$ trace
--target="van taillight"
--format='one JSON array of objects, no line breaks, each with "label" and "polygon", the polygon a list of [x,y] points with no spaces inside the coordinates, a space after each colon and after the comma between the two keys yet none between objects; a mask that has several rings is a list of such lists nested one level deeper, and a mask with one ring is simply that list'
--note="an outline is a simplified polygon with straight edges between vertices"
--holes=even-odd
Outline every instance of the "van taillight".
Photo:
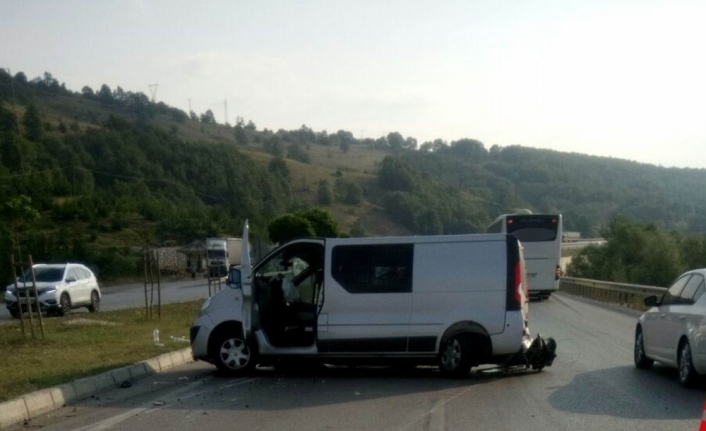
[{"label": "van taillight", "polygon": [[521,292],[523,279],[520,261],[517,261],[515,267],[515,294],[514,292],[515,299],[518,305],[521,305],[522,301],[522,296]]},{"label": "van taillight", "polygon": [[562,274],[561,268],[558,264],[556,267],[555,274],[555,280],[559,280]]}]

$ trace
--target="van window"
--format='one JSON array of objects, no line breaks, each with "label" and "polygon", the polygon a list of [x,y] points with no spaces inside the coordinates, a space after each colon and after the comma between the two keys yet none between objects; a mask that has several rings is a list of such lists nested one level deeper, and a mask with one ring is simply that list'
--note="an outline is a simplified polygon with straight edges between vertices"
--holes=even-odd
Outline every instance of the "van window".
[{"label": "van window", "polygon": [[506,232],[514,236],[522,242],[534,242],[555,241],[558,230],[558,220],[557,216],[552,216],[538,215],[536,216],[515,216],[507,217],[506,226]]},{"label": "van window", "polygon": [[331,270],[333,277],[344,289],[350,293],[403,293],[412,291],[412,267],[414,244],[403,244],[385,245],[361,245],[337,246],[333,248]]}]

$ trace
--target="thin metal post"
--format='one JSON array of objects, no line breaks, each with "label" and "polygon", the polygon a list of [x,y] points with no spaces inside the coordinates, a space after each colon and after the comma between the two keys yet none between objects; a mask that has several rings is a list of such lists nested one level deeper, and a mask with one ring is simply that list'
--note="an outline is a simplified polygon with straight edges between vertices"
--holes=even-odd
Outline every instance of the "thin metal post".
[{"label": "thin metal post", "polygon": [[147,284],[147,275],[148,271],[147,266],[147,254],[143,253],[144,273],[144,288],[145,310],[145,315],[146,319],[149,319],[149,305],[148,301]]},{"label": "thin metal post", "polygon": [[42,315],[41,313],[41,309],[38,297],[39,297],[38,290],[36,284],[36,279],[33,267],[33,262],[31,254],[27,256],[29,257],[29,261],[30,271],[32,275],[32,281],[35,300],[37,308],[37,311],[40,328],[41,335],[43,340],[45,339],[45,334]]},{"label": "thin metal post", "polygon": [[14,259],[14,251],[11,255],[11,263],[14,282],[15,289],[15,293],[17,297],[18,312],[20,320],[23,339],[27,339],[23,313],[22,308],[22,304],[20,298],[19,287],[17,281],[16,269],[16,265]]},{"label": "thin metal post", "polygon": [[155,251],[156,258],[157,280],[157,287],[158,303],[157,307],[158,315],[158,319],[161,320],[161,279],[160,260],[159,251],[157,248]]},{"label": "thin metal post", "polygon": [[154,262],[152,256],[152,251],[148,250],[149,263],[148,268],[149,266],[150,288],[150,320],[153,316],[154,296]]},{"label": "thin metal post", "polygon": [[26,285],[26,280],[24,276],[24,267],[20,266],[21,273],[23,274],[22,279],[23,277],[23,284],[27,309],[29,315],[30,329],[31,334],[33,339],[36,338],[34,328],[33,320],[33,316],[31,304],[29,296],[29,292]]}]

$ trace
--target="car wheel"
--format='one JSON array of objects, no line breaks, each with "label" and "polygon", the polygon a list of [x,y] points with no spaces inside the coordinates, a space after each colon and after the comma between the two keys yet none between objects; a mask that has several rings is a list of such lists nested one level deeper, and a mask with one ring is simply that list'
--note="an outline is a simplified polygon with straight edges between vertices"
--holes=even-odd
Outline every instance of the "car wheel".
[{"label": "car wheel", "polygon": [[11,317],[16,319],[19,318],[19,312],[16,310],[10,310],[10,313]]},{"label": "car wheel", "polygon": [[470,340],[465,335],[461,335],[449,338],[441,348],[439,356],[439,365],[441,373],[446,376],[458,378],[467,376],[471,368],[472,358],[472,348]]},{"label": "car wheel", "polygon": [[216,348],[212,358],[217,368],[222,372],[228,375],[242,375],[254,368],[256,359],[256,353],[247,342],[239,337],[223,334],[215,344]]},{"label": "car wheel", "polygon": [[644,337],[642,331],[639,326],[636,331],[634,350],[634,362],[636,367],[640,369],[648,369],[652,367],[654,361],[646,357],[644,347]]},{"label": "car wheel", "polygon": [[684,341],[681,345],[678,354],[678,361],[679,381],[683,387],[695,387],[699,377],[693,366],[692,353],[688,341]]},{"label": "car wheel", "polygon": [[91,300],[90,305],[86,308],[88,308],[89,312],[95,312],[99,311],[100,307],[100,297],[97,291],[92,291],[91,296]]},{"label": "car wheel", "polygon": [[60,316],[64,316],[69,314],[71,310],[71,301],[69,295],[65,293],[61,295],[60,299],[58,313],[56,313]]}]

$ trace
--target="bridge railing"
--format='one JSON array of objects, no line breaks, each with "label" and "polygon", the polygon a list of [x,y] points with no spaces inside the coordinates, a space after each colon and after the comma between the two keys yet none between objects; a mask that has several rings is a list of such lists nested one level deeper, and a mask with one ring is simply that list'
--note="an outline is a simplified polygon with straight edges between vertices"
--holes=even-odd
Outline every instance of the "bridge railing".
[{"label": "bridge railing", "polygon": [[602,281],[578,278],[564,277],[560,279],[560,291],[574,295],[588,298],[603,302],[616,304],[638,310],[645,310],[644,299],[649,296],[654,295],[660,296],[664,294],[666,288],[653,286],[637,285]]}]

